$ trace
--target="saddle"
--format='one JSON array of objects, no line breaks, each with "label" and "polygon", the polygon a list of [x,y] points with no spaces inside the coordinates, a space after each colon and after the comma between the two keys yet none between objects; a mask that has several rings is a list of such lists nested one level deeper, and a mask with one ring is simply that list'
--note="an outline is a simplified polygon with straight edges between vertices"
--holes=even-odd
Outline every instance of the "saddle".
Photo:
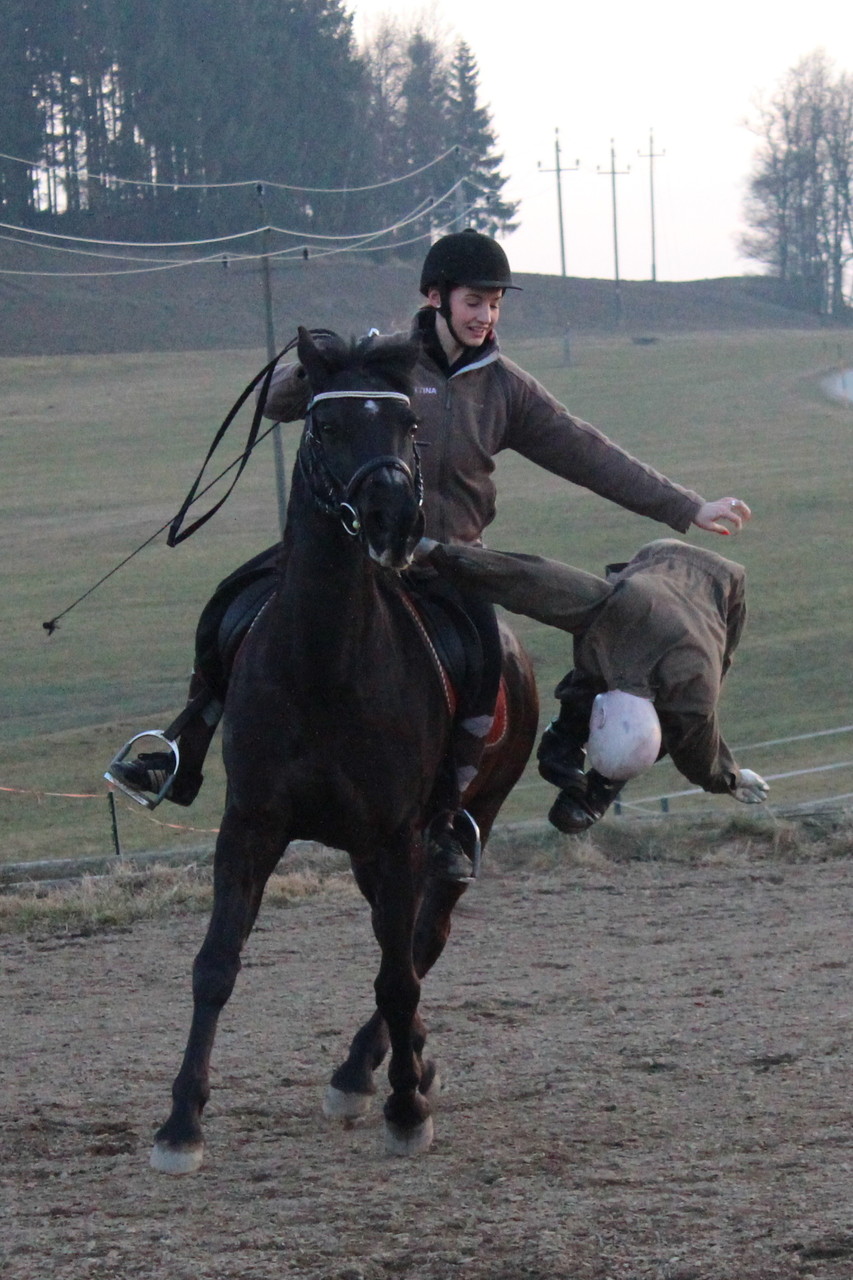
[{"label": "saddle", "polygon": [[200,617],[195,637],[195,669],[220,701],[224,700],[235,657],[242,643],[262,609],[274,592],[277,582],[279,543],[242,565],[218,585]]},{"label": "saddle", "polygon": [[[264,606],[274,593],[277,582],[279,544],[257,555],[221,582],[201,614],[196,633],[196,669],[220,701],[224,699],[235,657],[242,643]],[[453,701],[458,714],[464,715],[469,698],[479,689],[483,672],[484,654],[479,632],[465,609],[463,600],[454,587],[433,576],[420,575],[415,572],[406,574],[401,595],[417,615],[453,694]]]}]

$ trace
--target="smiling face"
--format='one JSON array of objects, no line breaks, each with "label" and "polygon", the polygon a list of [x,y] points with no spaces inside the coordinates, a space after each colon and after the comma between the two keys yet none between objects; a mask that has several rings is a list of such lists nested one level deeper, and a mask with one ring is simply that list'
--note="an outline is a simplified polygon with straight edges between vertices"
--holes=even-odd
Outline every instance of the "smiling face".
[{"label": "smiling face", "polygon": [[[449,337],[454,338],[457,350],[479,347],[498,323],[504,290],[499,288],[489,289],[466,286],[456,286],[449,293],[450,322]],[[438,309],[441,305],[441,295],[438,287],[430,289],[427,296],[430,304]],[[440,315],[439,324],[444,320]],[[441,327],[439,331],[444,336]]]}]

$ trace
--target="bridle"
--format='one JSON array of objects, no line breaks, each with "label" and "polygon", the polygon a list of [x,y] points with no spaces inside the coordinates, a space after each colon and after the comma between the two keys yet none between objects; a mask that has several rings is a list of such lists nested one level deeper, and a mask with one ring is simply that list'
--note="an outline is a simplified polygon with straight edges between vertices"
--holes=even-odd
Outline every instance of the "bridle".
[{"label": "bridle", "polygon": [[297,457],[298,462],[316,507],[325,514],[339,519],[346,533],[352,537],[358,537],[364,532],[355,504],[360,490],[367,479],[376,471],[383,469],[395,470],[402,474],[410,488],[419,508],[423,505],[424,487],[418,446],[413,441],[414,469],[410,468],[402,459],[394,455],[380,455],[361,465],[345,483],[335,476],[327,461],[322,441],[314,430],[313,409],[318,402],[335,399],[389,399],[398,401],[410,406],[410,398],[402,392],[371,390],[339,390],[319,393],[313,396],[306,410],[305,428]]}]

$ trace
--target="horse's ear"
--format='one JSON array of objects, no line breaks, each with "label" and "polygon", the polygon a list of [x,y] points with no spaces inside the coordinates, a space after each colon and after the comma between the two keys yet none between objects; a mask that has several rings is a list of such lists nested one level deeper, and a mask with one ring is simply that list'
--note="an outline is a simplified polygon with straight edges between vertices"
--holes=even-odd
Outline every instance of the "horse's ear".
[{"label": "horse's ear", "polygon": [[322,382],[324,374],[328,374],[328,367],[321,353],[310,332],[302,326],[298,326],[298,333],[297,354],[311,386],[315,391]]},{"label": "horse's ear", "polygon": [[318,392],[329,377],[341,364],[341,353],[345,345],[336,333],[331,333],[327,330],[323,330],[323,344],[316,343],[310,329],[306,329],[301,324],[297,329],[298,339],[296,351],[313,391]]},{"label": "horse's ear", "polygon": [[401,379],[408,379],[412,372],[422,351],[422,344],[417,336],[401,340],[398,335],[371,338],[365,348],[364,355],[367,364],[381,369],[384,374]]}]

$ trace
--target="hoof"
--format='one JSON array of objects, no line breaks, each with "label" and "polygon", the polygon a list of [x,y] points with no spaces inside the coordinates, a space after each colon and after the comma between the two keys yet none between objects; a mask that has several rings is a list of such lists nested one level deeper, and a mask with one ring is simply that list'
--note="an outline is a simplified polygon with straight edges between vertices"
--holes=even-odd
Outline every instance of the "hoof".
[{"label": "hoof", "polygon": [[353,1120],[362,1118],[370,1109],[373,1099],[373,1095],[368,1093],[345,1092],[330,1084],[327,1088],[323,1101],[323,1114],[332,1119]]},{"label": "hoof", "polygon": [[385,1149],[387,1154],[395,1156],[414,1156],[427,1151],[433,1142],[434,1130],[432,1117],[429,1116],[412,1130],[402,1130],[386,1121],[385,1132]]},{"label": "hoof", "polygon": [[165,1143],[155,1142],[150,1154],[150,1166],[159,1172],[174,1175],[180,1175],[196,1172],[203,1164],[204,1148],[203,1143],[189,1147],[176,1148]]}]

